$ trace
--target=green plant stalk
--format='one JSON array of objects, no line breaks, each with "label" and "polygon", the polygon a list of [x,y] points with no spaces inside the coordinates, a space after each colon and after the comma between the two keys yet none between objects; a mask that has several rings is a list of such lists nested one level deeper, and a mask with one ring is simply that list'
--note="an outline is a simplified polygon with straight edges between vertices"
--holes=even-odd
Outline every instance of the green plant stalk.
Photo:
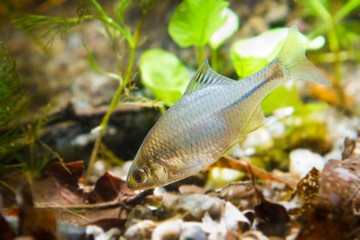
[{"label": "green plant stalk", "polygon": [[205,45],[203,46],[198,46],[198,66],[199,68],[202,64],[204,60],[205,46]]},{"label": "green plant stalk", "polygon": [[217,71],[218,67],[218,51],[215,47],[215,49],[212,49],[211,54],[211,66],[214,71]]},{"label": "green plant stalk", "polygon": [[112,113],[115,109],[119,102],[122,96],[123,91],[129,83],[131,79],[131,76],[135,60],[135,54],[139,36],[145,19],[145,15],[143,15],[137,27],[133,37],[131,41],[132,42],[131,46],[129,43],[129,58],[127,67],[124,80],[123,82],[119,84],[117,91],[112,99],[108,109],[100,125],[100,129],[96,139],[92,153],[89,162],[85,176],[85,180],[88,181],[91,173],[93,169],[96,158],[98,154],[98,151],[101,145],[101,142],[103,135]]},{"label": "green plant stalk", "polygon": [[131,34],[124,28],[118,24],[110,17],[106,14],[102,8],[97,2],[96,0],[91,0],[91,2],[98,11],[100,14],[100,18],[98,18],[106,24],[112,27],[117,30],[124,36],[130,47],[131,48],[135,48],[135,44],[136,45],[133,40],[134,40],[131,36]]},{"label": "green plant stalk", "polygon": [[24,166],[25,168],[28,172],[28,176],[30,179],[34,177],[35,175],[35,163],[37,158],[36,154],[35,143],[34,129],[32,125],[30,124],[26,126],[24,130],[27,137],[28,145],[29,157],[28,162],[25,162]]},{"label": "green plant stalk", "polygon": [[341,51],[340,53],[339,37],[337,33],[336,24],[337,24],[335,20],[336,19],[330,19],[332,20],[328,25],[329,27],[327,36],[329,43],[330,50],[334,53],[335,57],[334,66],[334,87],[339,97],[339,103],[340,107],[346,107],[345,98],[345,94],[342,88],[341,84],[342,76],[343,76],[342,72]]},{"label": "green plant stalk", "polygon": [[336,13],[335,18],[335,20],[338,22],[342,20],[344,18],[351,12],[355,9],[360,6],[360,0],[352,0],[348,2]]},{"label": "green plant stalk", "polygon": [[12,186],[7,183],[8,182],[2,181],[0,179],[0,185],[4,186],[5,188],[9,190],[13,193],[14,193],[15,195],[16,191]]},{"label": "green plant stalk", "polygon": [[341,107],[345,107],[345,95],[341,85],[342,73],[341,55],[340,50],[339,38],[337,29],[338,19],[345,17],[344,13],[348,14],[350,10],[352,10],[358,5],[354,4],[360,0],[351,1],[336,14],[335,17],[328,11],[323,4],[316,0],[313,0],[309,2],[315,10],[323,20],[327,28],[327,37],[329,44],[330,51],[335,54],[334,69],[334,77],[333,81],[335,90],[336,90],[339,97],[339,104]]}]

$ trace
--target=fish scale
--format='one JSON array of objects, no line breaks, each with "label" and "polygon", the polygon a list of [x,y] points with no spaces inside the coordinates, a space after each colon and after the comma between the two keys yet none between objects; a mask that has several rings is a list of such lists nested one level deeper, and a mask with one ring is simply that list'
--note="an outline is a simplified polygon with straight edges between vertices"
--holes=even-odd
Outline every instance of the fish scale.
[{"label": "fish scale", "polygon": [[304,50],[296,27],[292,27],[289,32],[282,48],[277,57],[264,68],[250,76],[239,81],[232,80],[213,71],[206,62],[201,66],[190,82],[182,98],[169,109],[162,116],[146,136],[135,157],[126,181],[129,188],[134,189],[147,189],[162,186],[195,174],[216,161],[244,136],[262,125],[264,116],[260,104],[264,97],[277,87],[288,81],[296,81],[300,80],[311,81],[329,85],[316,71],[315,67],[306,59]]}]

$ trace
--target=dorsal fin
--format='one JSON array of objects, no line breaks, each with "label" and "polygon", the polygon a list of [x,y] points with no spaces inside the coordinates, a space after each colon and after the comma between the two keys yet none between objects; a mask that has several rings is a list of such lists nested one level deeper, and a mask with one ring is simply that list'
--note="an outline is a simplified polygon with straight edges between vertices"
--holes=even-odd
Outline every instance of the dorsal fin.
[{"label": "dorsal fin", "polygon": [[210,66],[209,65],[207,60],[204,61],[204,62],[195,74],[191,80],[184,94],[185,95],[210,86],[222,85],[234,83],[234,80],[231,79],[221,75],[212,70]]}]

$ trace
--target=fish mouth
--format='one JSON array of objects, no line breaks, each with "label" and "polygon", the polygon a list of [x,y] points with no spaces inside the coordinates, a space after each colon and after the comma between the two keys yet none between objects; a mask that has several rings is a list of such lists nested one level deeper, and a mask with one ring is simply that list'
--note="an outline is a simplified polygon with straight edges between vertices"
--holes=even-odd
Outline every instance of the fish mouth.
[{"label": "fish mouth", "polygon": [[141,187],[132,177],[132,172],[130,171],[126,179],[126,184],[129,189],[134,191],[135,190],[140,190],[141,188]]},{"label": "fish mouth", "polygon": [[131,190],[136,190],[136,184],[134,180],[132,179],[130,174],[129,174],[126,179],[126,183],[127,187]]}]

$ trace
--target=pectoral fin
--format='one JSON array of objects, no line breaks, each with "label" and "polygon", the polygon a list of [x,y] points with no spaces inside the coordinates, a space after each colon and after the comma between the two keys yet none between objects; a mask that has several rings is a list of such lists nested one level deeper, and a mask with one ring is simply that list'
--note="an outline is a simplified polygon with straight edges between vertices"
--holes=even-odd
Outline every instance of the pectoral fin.
[{"label": "pectoral fin", "polygon": [[203,163],[199,162],[198,162],[193,165],[188,167],[175,172],[174,171],[174,175],[187,176],[189,176],[199,171],[203,168]]}]

